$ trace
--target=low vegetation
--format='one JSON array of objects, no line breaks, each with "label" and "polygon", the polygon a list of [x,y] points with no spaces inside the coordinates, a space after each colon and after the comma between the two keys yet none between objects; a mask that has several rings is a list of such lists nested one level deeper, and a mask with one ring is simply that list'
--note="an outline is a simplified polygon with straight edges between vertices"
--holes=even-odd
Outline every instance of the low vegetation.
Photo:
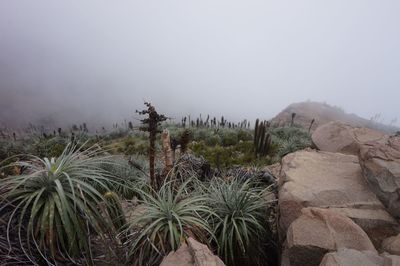
[{"label": "low vegetation", "polygon": [[[157,265],[171,251],[176,250],[190,236],[205,244],[229,265],[263,265],[276,263],[275,243],[277,238],[275,204],[276,180],[269,172],[261,171],[258,167],[278,162],[285,154],[311,146],[309,133],[295,124],[280,127],[264,121],[255,123],[257,129],[252,129],[247,119],[237,124],[223,118],[183,118],[180,124],[163,122],[167,117],[158,114],[150,126],[150,115],[154,115],[152,106],[148,103],[141,128],[147,132],[142,132],[129,121],[123,128],[116,124],[111,131],[90,132],[86,124],[72,127],[70,133],[60,128],[51,133],[37,132],[0,140],[0,147],[0,209],[1,213],[0,226],[0,260],[11,263],[51,265],[66,264],[97,265],[100,261],[104,264],[123,265]],[[158,135],[163,129],[167,129],[170,137],[170,147],[167,151]],[[163,159],[166,152],[173,158],[173,165],[167,168]]]},{"label": "low vegetation", "polygon": [[212,211],[205,203],[207,199],[205,195],[188,194],[187,187],[190,180],[175,188],[173,181],[165,182],[157,192],[153,191],[148,193],[139,189],[142,213],[130,222],[127,229],[129,250],[129,256],[137,266],[146,261],[156,265],[161,261],[162,257],[168,254],[169,252],[177,249],[185,238],[192,236],[204,243],[209,243],[209,238],[213,235],[206,218],[213,214]]},{"label": "low vegetation", "polygon": [[267,229],[265,225],[267,205],[272,204],[265,199],[265,193],[271,193],[267,188],[257,186],[254,180],[250,179],[243,181],[236,179],[228,181],[220,179],[213,179],[207,190],[208,199],[208,203],[211,209],[215,212],[215,216],[212,217],[211,224],[218,243],[218,253],[228,265],[243,265],[247,264],[254,265],[262,265],[266,260],[266,250],[264,245]]},{"label": "low vegetation", "polygon": [[38,253],[49,263],[53,263],[56,259],[69,260],[73,262],[93,260],[90,247],[90,235],[102,236],[110,226],[98,207],[104,200],[104,196],[94,187],[101,187],[108,190],[107,183],[112,174],[100,168],[101,164],[111,163],[110,157],[103,155],[101,150],[95,146],[85,149],[69,143],[58,158],[42,158],[35,156],[26,156],[28,158],[8,165],[12,167],[24,168],[23,174],[6,177],[2,180],[0,189],[3,191],[1,213],[6,213],[8,226],[5,233],[8,239],[11,233],[17,233],[19,243],[25,243],[26,247],[20,246],[29,259],[33,253]]}]

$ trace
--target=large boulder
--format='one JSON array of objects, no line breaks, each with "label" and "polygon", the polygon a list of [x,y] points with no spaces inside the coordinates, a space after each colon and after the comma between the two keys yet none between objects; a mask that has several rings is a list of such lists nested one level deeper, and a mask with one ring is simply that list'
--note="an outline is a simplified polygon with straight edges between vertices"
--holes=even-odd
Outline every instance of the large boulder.
[{"label": "large boulder", "polygon": [[376,253],[375,248],[365,232],[349,218],[336,212],[327,209],[313,208],[304,208],[300,217],[295,220],[290,226],[287,232],[286,246],[290,263],[291,266],[304,265],[319,265],[325,253],[336,250],[340,248],[348,248],[363,251],[368,250]]},{"label": "large boulder", "polygon": [[220,258],[212,253],[207,246],[198,242],[192,238],[188,238],[187,244],[182,244],[178,250],[174,252],[174,251],[170,252],[163,260],[159,266],[223,266],[225,265]]},{"label": "large boulder", "polygon": [[384,258],[384,262],[383,266],[400,266],[400,256],[393,255],[387,254],[383,253],[385,254],[380,255]]},{"label": "large boulder", "polygon": [[354,266],[358,265],[367,266],[383,266],[385,259],[374,252],[368,251],[360,251],[352,249],[342,248],[335,252],[328,253],[324,256],[320,266]]},{"label": "large boulder", "polygon": [[364,143],[368,141],[379,141],[388,137],[382,132],[371,129],[365,128],[355,128],[337,121],[332,121],[317,128],[312,135],[312,139],[313,143],[318,149],[322,151],[337,152],[348,154],[358,155],[360,144]]},{"label": "large boulder", "polygon": [[390,255],[385,253],[380,256],[373,252],[369,251],[359,251],[351,249],[343,248],[335,252],[328,253],[324,256],[320,266],[353,266],[357,265],[368,266],[400,266],[400,256]]},{"label": "large boulder", "polygon": [[377,141],[365,143],[360,148],[359,158],[363,173],[372,191],[374,192],[387,208],[390,213],[396,218],[400,218],[400,137],[394,136],[385,141]]},{"label": "large boulder", "polygon": [[384,250],[384,251],[394,255],[399,255],[400,257],[400,234],[396,235],[398,236],[393,236],[385,239],[382,243],[382,250]]},{"label": "large boulder", "polygon": [[372,239],[378,247],[380,245],[379,241],[386,237],[396,234],[393,227],[397,226],[397,222],[386,211],[383,205],[369,188],[362,174],[357,156],[343,154],[317,151],[309,149],[295,152],[286,156],[282,159],[282,167],[279,179],[279,188],[280,233],[284,236],[288,228],[293,221],[301,215],[301,209],[305,207],[311,207],[330,208],[334,211],[338,212],[352,219],[372,236],[376,236],[380,239]]}]

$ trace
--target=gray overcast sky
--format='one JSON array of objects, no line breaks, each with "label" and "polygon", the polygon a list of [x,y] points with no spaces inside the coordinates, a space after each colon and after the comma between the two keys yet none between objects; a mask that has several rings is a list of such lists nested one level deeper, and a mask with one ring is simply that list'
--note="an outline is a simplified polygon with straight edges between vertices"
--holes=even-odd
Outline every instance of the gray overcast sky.
[{"label": "gray overcast sky", "polygon": [[388,121],[395,117],[400,117],[400,0],[391,0],[272,1],[196,0],[65,1],[43,0],[0,0],[0,120],[24,121],[47,115],[75,120],[84,119],[123,119],[142,107],[143,99],[150,100],[165,113],[172,115],[191,113],[223,115],[233,119],[262,117],[270,118],[292,102],[309,100],[325,101],[367,118],[379,113]]}]

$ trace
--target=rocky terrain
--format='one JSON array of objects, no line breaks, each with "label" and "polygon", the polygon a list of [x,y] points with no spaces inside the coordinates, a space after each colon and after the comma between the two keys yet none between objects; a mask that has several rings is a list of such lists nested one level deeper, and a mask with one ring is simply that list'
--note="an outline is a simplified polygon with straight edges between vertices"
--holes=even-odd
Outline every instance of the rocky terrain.
[{"label": "rocky terrain", "polygon": [[[331,121],[317,128],[312,135],[314,149],[309,148],[288,154],[277,164],[267,167],[270,173],[276,176],[278,185],[278,230],[281,256],[280,266],[353,266],[357,265],[372,266],[383,266],[400,265],[400,137],[365,127],[356,127],[337,121]],[[191,240],[188,244],[164,258],[162,265],[197,265],[218,266],[224,264],[205,246]]]},{"label": "rocky terrain", "polygon": [[[94,240],[92,262],[96,265],[131,265],[142,265],[144,261],[149,265],[213,266],[232,265],[332,266],[373,265],[381,266],[400,265],[400,136],[398,132],[387,132],[363,125],[366,120],[342,113],[337,109],[323,105],[324,110],[311,116],[313,110],[303,106],[322,106],[314,102],[293,105],[278,116],[287,118],[271,123],[257,120],[253,131],[246,121],[237,125],[225,121],[209,124],[198,119],[199,123],[167,125],[158,143],[162,149],[150,156],[148,146],[148,136],[129,127],[124,130],[116,127],[114,131],[100,135],[90,135],[85,125],[69,133],[63,129],[26,138],[14,135],[3,139],[0,148],[0,158],[9,159],[24,152],[46,158],[53,157],[68,159],[71,153],[84,173],[91,168],[78,160],[102,160],[103,147],[107,148],[110,161],[104,159],[99,164],[106,177],[99,177],[111,183],[92,190],[104,194],[105,201],[96,201],[92,206],[106,206],[92,222],[105,221],[104,217],[110,216],[107,234],[114,234],[118,242],[105,244],[114,252],[107,252],[98,239]],[[17,244],[27,241],[10,229],[24,221],[22,213],[17,221],[13,220],[14,209],[8,208],[0,222],[3,233],[0,248],[0,265],[8,265],[26,258],[22,248],[17,248]],[[9,186],[15,186],[25,193],[27,186],[32,185],[32,189],[50,189],[54,182],[43,183],[41,178],[25,178],[25,167],[30,162],[15,162],[3,173],[2,191],[9,191]],[[92,142],[99,153],[92,157],[80,155],[83,151],[73,148],[69,152],[70,140],[76,146],[79,141]],[[149,162],[144,155],[158,160],[154,173],[158,180],[171,178],[171,182],[152,185],[148,167]],[[52,223],[54,217],[43,208],[39,220],[49,219]],[[41,258],[35,252],[31,260],[40,262]],[[21,178],[28,183],[21,187],[17,178]],[[15,199],[11,189],[5,196]],[[11,244],[15,247],[11,256],[8,248]],[[43,235],[47,234],[47,229],[40,225]],[[312,130],[307,129],[315,116]],[[75,256],[80,259],[81,247]],[[83,132],[82,139],[74,139]],[[192,134],[193,139],[188,141],[187,136]],[[30,165],[36,166],[39,162],[33,161]],[[78,226],[74,233],[84,229]],[[43,242],[44,251],[47,244]]]},{"label": "rocky terrain", "polygon": [[358,128],[337,122],[328,122],[316,129],[311,137],[317,150],[311,149],[302,150],[286,155],[282,160],[278,174],[279,192],[279,228],[282,247],[282,256],[281,265],[331,265],[349,266],[354,265],[400,265],[400,228],[399,224],[400,212],[400,137],[392,136],[366,128]]},{"label": "rocky terrain", "polygon": [[362,127],[381,130],[387,132],[393,132],[399,130],[399,128],[393,126],[385,125],[376,121],[369,120],[358,116],[354,114],[349,114],[343,111],[341,108],[329,105],[325,103],[315,102],[304,102],[294,103],[288,106],[272,119],[272,123],[277,123],[283,125],[290,125],[292,118],[292,114],[295,113],[295,123],[308,129],[312,120],[315,119],[311,129],[314,130],[318,127],[332,121],[339,121],[354,127]]}]

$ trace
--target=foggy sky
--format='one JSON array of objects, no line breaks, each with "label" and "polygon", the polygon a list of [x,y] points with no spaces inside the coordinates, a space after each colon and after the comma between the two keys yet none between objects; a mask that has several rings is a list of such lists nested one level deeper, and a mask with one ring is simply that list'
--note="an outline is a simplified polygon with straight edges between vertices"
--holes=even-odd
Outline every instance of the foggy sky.
[{"label": "foggy sky", "polygon": [[271,118],[290,103],[309,100],[322,101],[342,107],[347,111],[368,118],[378,113],[388,122],[395,117],[400,118],[400,15],[400,1],[394,0],[277,1],[191,0],[103,0],[66,1],[42,0],[0,0],[0,121],[24,123],[41,118],[51,118],[69,122],[119,120],[132,117],[134,110],[142,108],[144,99],[151,101],[164,113],[176,117],[187,114],[201,114],[224,115],[230,119],[255,118]]}]

